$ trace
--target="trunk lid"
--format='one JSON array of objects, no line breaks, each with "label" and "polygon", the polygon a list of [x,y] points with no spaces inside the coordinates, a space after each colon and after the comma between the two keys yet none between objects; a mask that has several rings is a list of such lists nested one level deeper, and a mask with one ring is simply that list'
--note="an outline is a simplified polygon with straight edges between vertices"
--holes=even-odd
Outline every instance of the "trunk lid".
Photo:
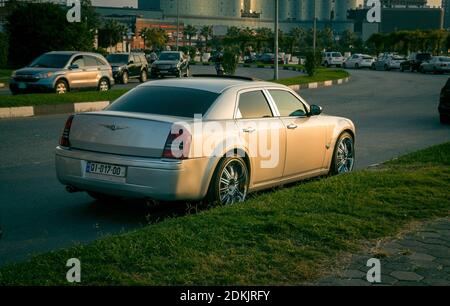
[{"label": "trunk lid", "polygon": [[105,153],[134,156],[160,158],[162,155],[166,140],[171,130],[173,124],[181,119],[177,117],[163,116],[148,114],[132,113],[109,111],[87,113],[79,114],[74,118],[70,132],[70,142],[72,148]]}]

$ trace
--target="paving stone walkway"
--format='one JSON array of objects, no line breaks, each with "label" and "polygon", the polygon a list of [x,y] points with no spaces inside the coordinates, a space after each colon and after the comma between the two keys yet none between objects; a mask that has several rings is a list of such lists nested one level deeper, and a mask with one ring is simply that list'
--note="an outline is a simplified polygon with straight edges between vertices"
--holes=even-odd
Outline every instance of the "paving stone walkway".
[{"label": "paving stone walkway", "polygon": [[335,285],[362,286],[373,285],[367,281],[367,273],[371,267],[367,267],[367,260],[374,257],[379,258],[381,265],[381,282],[375,285],[419,285],[450,286],[450,218],[446,218],[428,223],[411,233],[407,234],[401,239],[387,242],[380,245],[373,254],[360,254],[352,256],[349,266],[341,275],[331,276],[320,281],[318,285]]}]

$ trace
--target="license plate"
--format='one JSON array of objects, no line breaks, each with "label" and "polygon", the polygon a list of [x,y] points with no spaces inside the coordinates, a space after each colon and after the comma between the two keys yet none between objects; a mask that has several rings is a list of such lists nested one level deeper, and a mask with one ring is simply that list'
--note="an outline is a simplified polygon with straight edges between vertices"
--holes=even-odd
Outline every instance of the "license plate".
[{"label": "license plate", "polygon": [[96,174],[115,177],[125,177],[126,175],[126,167],[122,166],[115,165],[102,163],[92,162],[87,162],[86,167],[86,173]]},{"label": "license plate", "polygon": [[18,88],[21,89],[26,89],[26,84],[22,82],[20,83],[18,83]]},{"label": "license plate", "polygon": [[159,72],[164,73],[168,73],[168,70],[162,70]]}]

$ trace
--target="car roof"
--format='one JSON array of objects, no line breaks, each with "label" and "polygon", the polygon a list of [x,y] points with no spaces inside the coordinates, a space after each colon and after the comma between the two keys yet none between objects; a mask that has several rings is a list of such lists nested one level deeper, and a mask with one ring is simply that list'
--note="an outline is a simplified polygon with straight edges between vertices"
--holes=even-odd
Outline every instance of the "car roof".
[{"label": "car roof", "polygon": [[48,54],[53,54],[70,55],[76,55],[74,54],[86,55],[101,56],[100,54],[91,52],[73,51],[53,51],[45,53]]},{"label": "car roof", "polygon": [[230,88],[236,88],[236,87],[244,89],[244,88],[265,87],[276,87],[285,88],[285,86],[271,82],[261,81],[254,81],[228,78],[210,77],[197,77],[193,78],[179,78],[173,79],[157,80],[149,82],[139,85],[139,87],[158,86],[176,87],[202,90],[217,93],[221,93]]}]

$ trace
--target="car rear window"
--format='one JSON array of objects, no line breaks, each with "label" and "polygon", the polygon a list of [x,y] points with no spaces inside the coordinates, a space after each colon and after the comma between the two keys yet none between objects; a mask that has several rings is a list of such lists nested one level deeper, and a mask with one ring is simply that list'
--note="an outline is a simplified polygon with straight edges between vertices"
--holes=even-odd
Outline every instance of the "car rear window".
[{"label": "car rear window", "polygon": [[342,57],[341,53],[332,53],[332,57]]},{"label": "car rear window", "polygon": [[195,114],[200,114],[203,116],[208,110],[220,94],[207,91],[195,89],[177,87],[163,86],[144,86],[132,90],[118,99],[106,109],[110,111],[118,111],[144,113],[162,115],[175,116],[193,118]]}]

